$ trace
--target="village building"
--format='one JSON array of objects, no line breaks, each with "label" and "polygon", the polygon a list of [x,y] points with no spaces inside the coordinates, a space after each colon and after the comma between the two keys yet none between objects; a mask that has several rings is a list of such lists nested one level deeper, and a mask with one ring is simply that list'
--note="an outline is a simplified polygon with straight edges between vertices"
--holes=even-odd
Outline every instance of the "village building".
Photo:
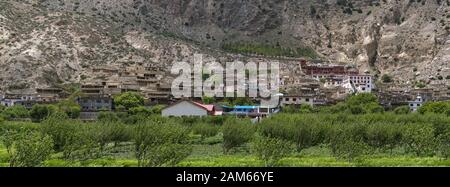
[{"label": "village building", "polygon": [[413,97],[420,95],[423,101],[427,102],[428,101],[433,101],[434,99],[434,90],[431,88],[421,88],[419,89],[414,89],[409,92],[409,94]]},{"label": "village building", "polygon": [[318,79],[327,78],[338,75],[355,75],[360,74],[358,70],[352,66],[346,65],[325,64],[313,64],[311,65],[307,63],[308,62],[304,60],[299,64],[301,64],[301,68],[304,73],[313,77],[314,78]]},{"label": "village building", "polygon": [[450,87],[444,83],[440,84],[431,84],[430,86],[433,90],[433,101],[445,101],[450,100]]},{"label": "village building", "polygon": [[386,91],[380,91],[376,93],[376,94],[379,101],[382,106],[387,109],[392,108],[394,108],[408,104],[408,100],[409,101],[411,97],[409,93],[407,93],[399,91],[395,92],[393,91],[390,92]]},{"label": "village building", "polygon": [[98,66],[93,68],[92,71],[94,73],[97,75],[103,75],[108,76],[117,75],[119,72],[119,68],[115,66],[111,65],[107,66]]},{"label": "village building", "polygon": [[314,105],[314,101],[315,99],[313,95],[285,95],[287,96],[283,96],[281,100],[281,106],[293,106],[308,105],[312,106]]},{"label": "village building", "polygon": [[58,102],[62,98],[66,98],[70,95],[63,90],[64,89],[58,88],[54,88],[50,87],[48,88],[37,88],[36,91],[36,99],[38,102],[47,103],[53,103]]},{"label": "village building", "polygon": [[210,115],[212,116],[217,115],[221,115],[221,111],[216,111],[216,107],[213,105],[206,105],[196,102],[186,100],[182,100],[180,101],[175,103],[167,107],[162,110],[162,116],[167,117],[177,117],[196,116],[201,117]]},{"label": "village building", "polygon": [[375,87],[374,80],[373,82],[373,77],[370,75],[348,75],[347,77],[346,75],[343,81],[343,85],[342,86],[352,93],[371,93]]},{"label": "village building", "polygon": [[344,80],[344,76],[331,76],[327,78],[325,78],[323,79],[324,87],[327,88],[332,88],[337,87],[342,85]]},{"label": "village building", "polygon": [[29,89],[26,89],[22,90],[11,90],[6,92],[2,97],[0,104],[7,107],[11,107],[17,105],[23,105],[24,102],[33,101],[37,100],[36,99],[36,94],[35,90]]},{"label": "village building", "polygon": [[77,98],[77,102],[80,106],[81,110],[80,115],[80,119],[85,120],[96,120],[99,113],[99,112],[106,111],[111,111],[114,109],[114,105],[113,98],[107,95],[102,95],[98,94],[100,95],[96,95],[82,96]]},{"label": "village building", "polygon": [[416,99],[414,101],[410,101],[408,102],[409,104],[410,110],[413,112],[417,112],[420,107],[423,106],[424,101],[422,97],[420,96],[422,95],[417,95]]}]

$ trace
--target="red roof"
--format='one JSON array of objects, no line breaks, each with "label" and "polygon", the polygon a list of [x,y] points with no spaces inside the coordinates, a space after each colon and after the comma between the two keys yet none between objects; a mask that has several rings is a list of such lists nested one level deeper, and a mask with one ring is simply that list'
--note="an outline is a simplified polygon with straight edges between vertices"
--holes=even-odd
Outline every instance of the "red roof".
[{"label": "red roof", "polygon": [[213,112],[214,110],[214,105],[207,105],[196,102],[191,101],[193,102],[192,103],[207,110],[209,112]]}]

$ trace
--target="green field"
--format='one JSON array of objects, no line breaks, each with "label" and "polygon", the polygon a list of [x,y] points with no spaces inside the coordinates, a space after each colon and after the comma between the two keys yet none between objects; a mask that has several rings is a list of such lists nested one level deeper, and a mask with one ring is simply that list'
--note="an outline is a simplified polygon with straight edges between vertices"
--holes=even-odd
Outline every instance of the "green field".
[{"label": "green field", "polygon": [[375,96],[362,94],[351,97],[344,103],[326,107],[311,107],[306,105],[299,108],[283,108],[283,112],[264,119],[259,123],[252,123],[249,119],[232,116],[223,116],[164,118],[153,111],[142,107],[132,108],[127,112],[101,112],[97,121],[87,123],[78,119],[72,110],[47,110],[53,107],[40,107],[30,112],[36,123],[30,121],[18,122],[10,119],[26,117],[28,111],[18,108],[8,108],[3,111],[4,120],[0,120],[0,165],[15,167],[145,167],[255,167],[259,166],[272,167],[276,166],[287,167],[407,167],[419,166],[424,167],[450,167],[450,102],[425,103],[418,113],[411,113],[408,105],[387,111],[379,105]]},{"label": "green field", "polygon": [[[305,150],[300,154],[294,154],[281,160],[278,166],[283,167],[450,167],[450,160],[437,157],[416,157],[412,155],[403,156],[399,155],[374,154],[353,162],[337,159],[331,155],[330,150],[324,146],[317,146]],[[193,151],[191,155],[175,166],[180,167],[264,167],[264,162],[259,159],[255,156],[251,155],[248,145],[241,147],[233,153],[224,156],[221,143],[212,145],[204,144],[197,144],[193,145]],[[133,158],[132,148],[131,145],[122,145],[116,148],[111,148],[106,154],[105,158],[82,161],[69,161],[58,158],[61,154],[54,154],[47,160],[43,163],[42,167],[137,167],[137,160]],[[0,144],[0,167],[9,167],[8,155],[5,147]],[[217,136],[209,139],[215,139],[220,138],[220,136]]]}]

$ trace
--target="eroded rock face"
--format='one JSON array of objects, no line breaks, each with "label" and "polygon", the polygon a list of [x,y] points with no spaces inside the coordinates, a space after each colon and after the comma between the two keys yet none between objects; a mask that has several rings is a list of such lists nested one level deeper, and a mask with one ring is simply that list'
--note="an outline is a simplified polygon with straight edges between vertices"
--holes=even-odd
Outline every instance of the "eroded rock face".
[{"label": "eroded rock face", "polygon": [[[448,76],[449,63],[450,2],[446,0],[401,1],[397,0],[264,0],[176,0],[170,1],[158,0],[26,0],[18,2],[6,0],[1,3],[0,19],[0,62],[5,73],[28,67],[39,70],[31,75],[18,73],[12,76],[17,80],[32,80],[25,84],[48,84],[54,81],[69,82],[81,80],[80,75],[86,67],[104,63],[129,63],[133,61],[144,61],[164,66],[172,60],[184,58],[194,52],[206,52],[205,48],[219,49],[223,44],[236,42],[251,43],[261,43],[292,48],[307,46],[313,48],[325,59],[333,61],[357,64],[361,71],[370,70],[374,74],[391,74],[398,83],[412,83],[419,80],[428,81],[431,76]],[[1,74],[2,82],[8,82],[12,75]],[[41,72],[55,72],[55,76],[46,76]],[[144,40],[140,38],[142,33],[150,35]],[[158,36],[163,34],[170,41]],[[211,55],[220,57],[221,53]]]}]

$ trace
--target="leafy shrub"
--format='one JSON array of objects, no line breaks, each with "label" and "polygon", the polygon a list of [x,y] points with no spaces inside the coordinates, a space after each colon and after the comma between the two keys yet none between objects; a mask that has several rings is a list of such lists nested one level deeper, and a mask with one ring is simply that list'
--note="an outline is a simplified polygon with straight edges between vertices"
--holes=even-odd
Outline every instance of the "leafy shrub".
[{"label": "leafy shrub", "polygon": [[384,112],[384,108],[377,103],[371,103],[365,106],[368,113],[382,113]]},{"label": "leafy shrub", "polygon": [[450,109],[450,102],[428,102],[423,105],[423,106],[418,109],[418,112],[422,114],[429,113],[441,114],[445,114],[449,113]]},{"label": "leafy shrub", "polygon": [[157,115],[161,114],[162,111],[165,107],[165,105],[156,105],[152,107],[151,108],[151,113],[153,114],[157,114]]},{"label": "leafy shrub", "polygon": [[139,107],[134,107],[129,109],[128,113],[131,115],[142,115],[147,116],[152,114],[152,113],[151,109],[149,109],[143,106],[137,106]]},{"label": "leafy shrub", "polygon": [[292,152],[293,148],[292,143],[288,141],[276,138],[264,137],[256,137],[253,143],[253,149],[256,154],[258,158],[264,161],[266,167],[277,166],[280,160],[285,157],[289,155]]},{"label": "leafy shrub", "polygon": [[400,115],[408,114],[412,112],[411,111],[409,107],[410,106],[400,106],[402,107],[398,107],[394,109],[394,113]]},{"label": "leafy shrub", "polygon": [[223,126],[222,130],[224,141],[223,145],[224,153],[228,153],[231,149],[239,146],[250,141],[255,131],[255,129],[251,123],[247,120],[233,119],[228,119]]},{"label": "leafy shrub", "polygon": [[382,77],[382,81],[385,83],[389,83],[393,81],[391,76],[390,76],[386,74],[385,73]]},{"label": "leafy shrub", "polygon": [[2,113],[2,114],[6,119],[10,120],[12,119],[27,118],[29,117],[29,113],[27,109],[24,106],[20,105],[14,105],[14,106],[6,108]]},{"label": "leafy shrub", "polygon": [[363,105],[375,103],[379,103],[378,100],[378,99],[374,94],[370,93],[362,93],[350,97],[346,100],[346,104],[350,105],[351,106]]},{"label": "leafy shrub", "polygon": [[116,122],[120,121],[120,120],[116,113],[112,112],[100,112],[97,117],[97,120],[100,122],[108,122],[106,121]]},{"label": "leafy shrub", "polygon": [[313,107],[310,105],[305,104],[301,105],[301,106],[299,110],[300,113],[313,113],[314,111]]},{"label": "leafy shrub", "polygon": [[350,113],[356,115],[365,114],[366,112],[366,111],[363,107],[362,105],[350,105],[349,108]]},{"label": "leafy shrub", "polygon": [[30,112],[30,116],[34,122],[39,122],[46,118],[53,113],[57,111],[57,107],[53,105],[42,105],[38,104],[33,106]]},{"label": "leafy shrub", "polygon": [[297,113],[298,111],[298,109],[294,106],[283,106],[282,108],[282,112],[285,113],[291,113],[289,114]]}]

